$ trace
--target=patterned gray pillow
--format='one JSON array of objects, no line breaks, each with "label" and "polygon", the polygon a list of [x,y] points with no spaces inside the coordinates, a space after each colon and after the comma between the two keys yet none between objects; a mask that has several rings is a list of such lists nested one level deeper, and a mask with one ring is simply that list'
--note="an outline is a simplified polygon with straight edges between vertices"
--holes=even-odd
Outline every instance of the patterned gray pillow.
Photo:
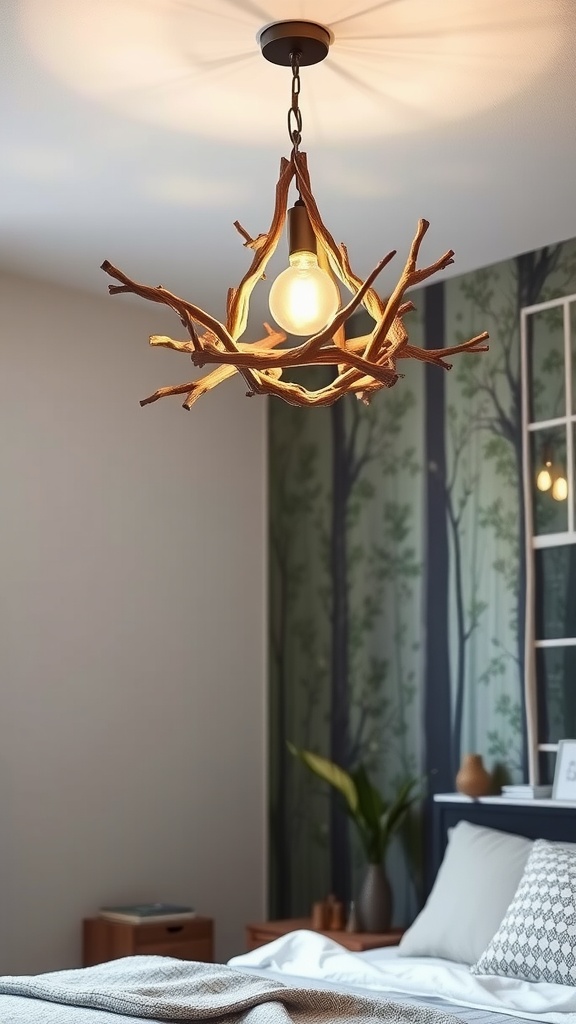
[{"label": "patterned gray pillow", "polygon": [[515,895],[498,930],[477,962],[471,969],[472,974],[487,974],[512,977],[534,982],[548,982],[567,985],[576,985],[576,851],[544,840],[536,840],[527,861],[525,870]]}]

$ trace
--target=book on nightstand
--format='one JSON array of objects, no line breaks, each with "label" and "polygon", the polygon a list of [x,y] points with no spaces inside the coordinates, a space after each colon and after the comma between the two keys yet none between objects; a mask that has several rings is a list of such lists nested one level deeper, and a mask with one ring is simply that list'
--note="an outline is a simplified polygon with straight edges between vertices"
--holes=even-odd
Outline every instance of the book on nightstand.
[{"label": "book on nightstand", "polygon": [[552,789],[552,785],[537,785],[523,784],[515,785],[511,784],[502,786],[502,796],[518,799],[546,799],[551,797]]},{"label": "book on nightstand", "polygon": [[135,924],[148,923],[160,923],[187,920],[196,917],[195,908],[185,905],[158,902],[106,907],[101,907],[98,913],[100,917],[113,921]]}]

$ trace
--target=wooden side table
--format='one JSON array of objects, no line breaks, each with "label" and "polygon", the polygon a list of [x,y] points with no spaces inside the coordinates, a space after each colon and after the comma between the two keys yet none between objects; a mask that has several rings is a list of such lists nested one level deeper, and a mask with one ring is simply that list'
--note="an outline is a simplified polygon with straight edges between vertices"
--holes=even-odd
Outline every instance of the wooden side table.
[{"label": "wooden side table", "polygon": [[[317,932],[339,943],[349,950],[359,952],[382,947],[399,945],[404,929],[392,929],[386,933],[373,933],[324,930]],[[298,918],[247,924],[246,929],[246,946],[249,951],[298,929],[318,930],[312,928],[311,918]]]},{"label": "wooden side table", "polygon": [[131,955],[161,955],[190,960],[213,962],[213,920],[208,918],[198,917],[180,922],[160,923],[148,922],[137,924],[113,921],[100,917],[83,920],[83,966],[88,966]]}]

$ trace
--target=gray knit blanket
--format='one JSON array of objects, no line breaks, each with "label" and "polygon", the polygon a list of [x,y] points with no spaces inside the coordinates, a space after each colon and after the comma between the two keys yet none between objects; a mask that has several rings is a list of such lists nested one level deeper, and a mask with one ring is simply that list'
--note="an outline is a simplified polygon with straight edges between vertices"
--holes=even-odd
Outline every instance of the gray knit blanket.
[{"label": "gray knit blanket", "polygon": [[117,1015],[139,1024],[185,1021],[212,1024],[461,1024],[457,1018],[436,1010],[330,991],[293,988],[278,981],[244,973],[225,965],[199,963],[155,956],[132,956],[88,968],[37,975],[0,978],[0,1024],[122,1024]]}]

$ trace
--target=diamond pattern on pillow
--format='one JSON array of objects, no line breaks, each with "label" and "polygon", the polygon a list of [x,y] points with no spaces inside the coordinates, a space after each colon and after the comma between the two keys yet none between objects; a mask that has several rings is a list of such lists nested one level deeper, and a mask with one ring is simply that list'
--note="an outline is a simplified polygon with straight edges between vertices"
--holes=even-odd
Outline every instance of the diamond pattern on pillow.
[{"label": "diamond pattern on pillow", "polygon": [[533,982],[547,982],[576,986],[576,851],[538,839],[534,844],[516,893],[497,932],[480,958],[470,969],[473,974],[480,975],[490,974],[516,978]]}]

